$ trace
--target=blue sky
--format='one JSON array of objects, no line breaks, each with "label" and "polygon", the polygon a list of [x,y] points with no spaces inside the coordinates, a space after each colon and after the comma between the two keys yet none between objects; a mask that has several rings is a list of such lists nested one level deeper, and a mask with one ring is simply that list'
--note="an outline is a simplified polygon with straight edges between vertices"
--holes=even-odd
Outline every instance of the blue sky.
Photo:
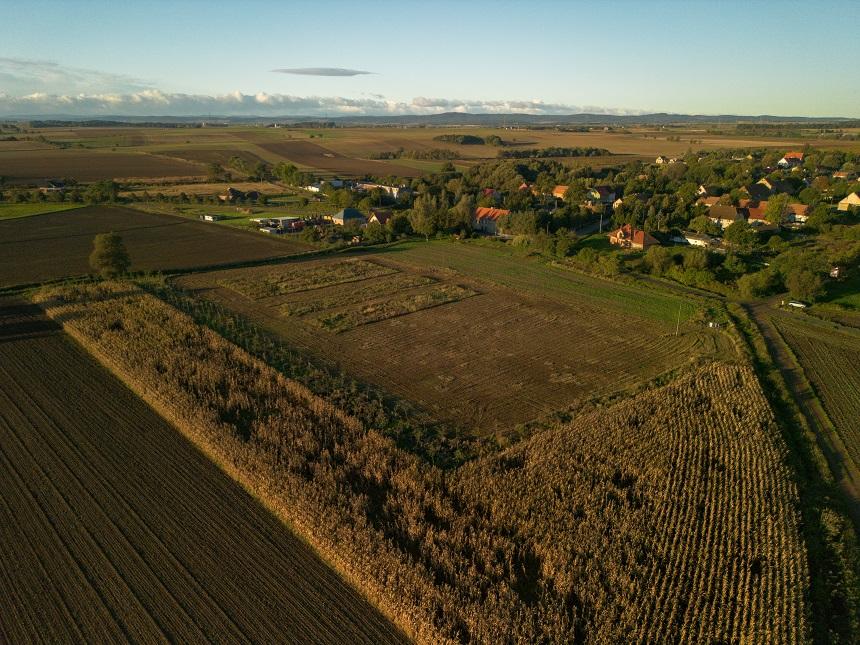
[{"label": "blue sky", "polygon": [[[226,3],[189,1],[107,2],[88,0],[5,2],[1,10],[5,25],[0,43],[0,114],[52,112],[151,114],[207,113],[314,114],[429,112],[450,110],[569,113],[580,111],[763,114],[860,117],[860,39],[856,32],[857,2],[672,1],[548,2],[279,2],[261,1]],[[321,76],[274,73],[283,68],[342,68],[373,72],[352,76]]]}]

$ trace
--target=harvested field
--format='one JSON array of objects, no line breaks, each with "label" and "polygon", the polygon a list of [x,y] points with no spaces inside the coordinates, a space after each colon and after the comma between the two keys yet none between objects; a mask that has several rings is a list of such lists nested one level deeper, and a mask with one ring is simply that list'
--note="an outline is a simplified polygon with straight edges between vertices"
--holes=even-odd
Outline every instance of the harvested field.
[{"label": "harvested field", "polygon": [[115,152],[104,150],[51,149],[47,150],[0,152],[0,175],[7,177],[10,184],[37,184],[54,177],[70,178],[85,182],[110,179],[168,177],[196,177],[206,174],[203,166],[185,161],[135,152]]},{"label": "harvested field", "polygon": [[0,220],[15,219],[54,212],[58,212],[71,210],[83,207],[83,204],[69,203],[61,203],[45,202],[43,203],[28,203],[6,204],[0,204]]},{"label": "harvested field", "polygon": [[[145,191],[153,195],[162,194],[168,196],[177,196],[183,193],[187,195],[201,195],[210,196],[224,193],[230,187],[243,191],[259,191],[268,196],[285,192],[283,187],[270,182],[249,182],[240,181],[236,182],[185,183],[156,186],[148,184],[134,184],[130,186],[130,190],[120,191],[120,197],[126,197],[133,194],[139,196]],[[237,206],[229,205],[221,205],[220,210],[236,210]]]},{"label": "harvested field", "polygon": [[7,643],[116,642],[404,642],[405,638],[307,546],[174,429],[75,344],[35,306],[0,299],[0,565],[0,641]]},{"label": "harvested field", "polygon": [[[700,358],[731,353],[726,336],[685,321],[693,311],[680,297],[589,278],[567,271],[496,253],[487,247],[446,243],[408,244],[362,258],[360,266],[375,265],[380,268],[344,285],[331,277],[341,275],[352,261],[319,260],[183,276],[176,284],[261,324],[301,351],[419,407],[432,416],[483,436],[510,431],[514,426],[601,397],[631,389]],[[679,304],[684,310],[679,336],[674,336]],[[272,288],[274,280],[289,286],[289,290]],[[435,303],[428,293],[448,293]],[[433,283],[414,284],[424,278]]]},{"label": "harvested field", "polygon": [[0,222],[0,286],[38,282],[89,273],[88,259],[95,234],[114,231],[122,237],[131,257],[133,270],[154,270],[203,266],[283,256],[306,250],[310,247],[298,241],[273,238],[228,227],[169,216],[145,213],[128,208],[94,206]]},{"label": "harvested field", "polygon": [[238,157],[251,166],[264,160],[254,153],[244,150],[233,148],[201,148],[188,146],[188,148],[165,149],[157,151],[159,155],[178,158],[197,163],[217,163],[225,167],[228,161],[233,157]]},{"label": "harvested field", "polygon": [[781,436],[753,371],[745,365],[710,363],[664,386],[548,429],[505,451],[481,459],[447,474],[397,449],[394,444],[174,310],[128,284],[109,283],[43,291],[38,299],[72,334],[172,414],[185,433],[294,524],[346,574],[424,642],[656,642],[690,643],[713,642],[800,643],[809,641],[808,564],[800,531],[799,500]]},{"label": "harvested field", "polygon": [[298,165],[311,167],[321,170],[352,176],[363,176],[367,175],[382,176],[418,177],[422,175],[421,171],[415,168],[390,162],[351,158],[329,149],[316,144],[301,140],[272,143],[257,143],[260,148],[276,154]]}]

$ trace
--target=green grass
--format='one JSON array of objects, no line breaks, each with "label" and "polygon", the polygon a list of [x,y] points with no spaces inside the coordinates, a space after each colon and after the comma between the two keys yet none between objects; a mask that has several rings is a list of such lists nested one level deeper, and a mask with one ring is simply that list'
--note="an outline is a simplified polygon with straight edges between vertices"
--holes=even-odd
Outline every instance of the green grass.
[{"label": "green grass", "polygon": [[645,317],[673,326],[677,321],[680,307],[681,322],[688,321],[701,307],[688,298],[656,289],[653,285],[629,285],[602,279],[551,266],[542,260],[518,255],[505,244],[492,245],[469,242],[458,243],[445,240],[436,240],[431,242],[412,241],[391,247],[381,252],[396,255],[395,259],[410,263],[448,268],[464,275],[491,282],[522,292],[554,298],[567,302],[577,302],[598,307],[610,307],[620,315]]},{"label": "green grass", "polygon": [[838,305],[847,309],[860,310],[860,271],[856,270],[851,272],[846,280],[837,282],[828,282],[826,294],[821,300],[823,302]]},{"label": "green grass", "polygon": [[70,210],[83,207],[86,204],[73,203],[56,203],[48,202],[45,203],[0,204],[0,220],[4,220],[22,218],[46,213]]}]

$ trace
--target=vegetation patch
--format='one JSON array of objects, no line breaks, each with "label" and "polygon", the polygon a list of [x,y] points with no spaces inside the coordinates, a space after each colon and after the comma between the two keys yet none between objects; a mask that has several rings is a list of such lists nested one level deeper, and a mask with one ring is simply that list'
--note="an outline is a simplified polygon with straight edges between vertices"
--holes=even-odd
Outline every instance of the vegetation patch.
[{"label": "vegetation patch", "polygon": [[437,306],[462,300],[477,295],[479,292],[457,285],[440,285],[415,293],[400,295],[354,307],[335,310],[313,319],[314,324],[331,331],[341,332],[363,325],[404,315]]},{"label": "vegetation patch", "polygon": [[318,289],[329,286],[380,277],[396,273],[396,270],[373,262],[362,260],[347,260],[345,261],[290,265],[278,271],[272,271],[260,276],[221,279],[220,284],[252,299],[260,299],[280,295]]}]

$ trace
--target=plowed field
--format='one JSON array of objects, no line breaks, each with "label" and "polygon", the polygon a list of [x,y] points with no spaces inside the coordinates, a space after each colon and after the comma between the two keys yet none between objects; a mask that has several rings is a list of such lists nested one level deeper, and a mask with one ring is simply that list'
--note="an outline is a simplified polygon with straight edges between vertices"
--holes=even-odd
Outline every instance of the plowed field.
[{"label": "plowed field", "polygon": [[34,306],[0,300],[0,598],[0,642],[219,642],[376,643],[404,641],[402,635],[286,528],[153,411],[73,343]]}]

